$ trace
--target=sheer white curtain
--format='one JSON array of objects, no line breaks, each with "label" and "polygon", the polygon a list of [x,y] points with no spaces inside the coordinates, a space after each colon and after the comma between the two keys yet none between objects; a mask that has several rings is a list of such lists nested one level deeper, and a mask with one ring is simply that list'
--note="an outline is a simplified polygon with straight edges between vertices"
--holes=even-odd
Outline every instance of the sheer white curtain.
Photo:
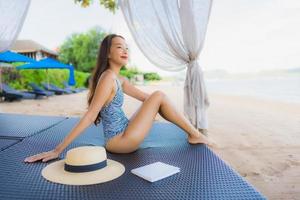
[{"label": "sheer white curtain", "polygon": [[28,10],[30,4],[30,0],[0,0],[0,52],[2,52],[8,50],[12,44],[13,44],[17,37],[21,29]]},{"label": "sheer white curtain", "polygon": [[119,0],[118,4],[121,9],[126,21],[135,41],[145,56],[156,66],[169,71],[179,71],[187,68],[186,78],[184,85],[184,114],[197,129],[207,129],[208,125],[207,120],[206,110],[209,106],[209,102],[203,77],[203,71],[197,60],[202,49],[203,45],[212,4],[212,0]]}]

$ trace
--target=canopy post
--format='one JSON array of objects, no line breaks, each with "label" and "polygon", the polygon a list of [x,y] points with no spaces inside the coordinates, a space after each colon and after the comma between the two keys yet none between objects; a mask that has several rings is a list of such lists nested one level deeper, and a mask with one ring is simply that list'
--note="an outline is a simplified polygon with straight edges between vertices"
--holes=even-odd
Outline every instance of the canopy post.
[{"label": "canopy post", "polygon": [[47,79],[47,84],[49,90],[49,80],[48,69],[46,69]]},{"label": "canopy post", "polygon": [[2,76],[1,78],[2,74],[1,67],[0,68],[0,92],[2,92]]}]

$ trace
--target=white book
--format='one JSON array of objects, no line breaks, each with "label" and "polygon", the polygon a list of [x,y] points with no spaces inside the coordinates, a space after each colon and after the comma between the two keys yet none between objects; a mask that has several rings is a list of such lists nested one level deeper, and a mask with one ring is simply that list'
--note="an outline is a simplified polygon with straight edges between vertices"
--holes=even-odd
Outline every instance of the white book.
[{"label": "white book", "polygon": [[132,173],[151,182],[154,182],[162,179],[180,172],[180,168],[167,164],[160,162],[156,162],[154,163],[137,168],[131,170],[131,174]]}]

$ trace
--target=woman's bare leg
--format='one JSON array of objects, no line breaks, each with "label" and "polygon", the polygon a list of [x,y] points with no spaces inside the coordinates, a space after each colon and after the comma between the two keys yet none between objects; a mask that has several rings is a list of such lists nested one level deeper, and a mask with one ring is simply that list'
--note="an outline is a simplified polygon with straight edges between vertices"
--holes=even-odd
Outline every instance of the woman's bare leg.
[{"label": "woman's bare leg", "polygon": [[180,113],[165,94],[159,110],[159,114],[165,119],[175,124],[181,128],[186,132],[187,132],[189,136],[196,136],[200,133],[197,130],[184,115],[181,112]]},{"label": "woman's bare leg", "polygon": [[[159,109],[158,112],[163,118],[175,124],[181,128],[186,132],[187,132],[189,136],[197,135],[200,133],[197,130],[183,114],[179,112],[176,108],[171,102],[167,96],[162,92],[158,91],[158,92],[163,93],[160,95],[164,96]],[[137,110],[132,117],[133,118],[139,111],[140,110]]]},{"label": "woman's bare leg", "polygon": [[151,127],[155,117],[157,114],[161,103],[163,99],[163,96],[161,92],[154,92],[145,100],[139,109],[130,120],[128,125],[126,129],[122,135],[121,134],[107,143],[107,150],[116,153],[128,153],[136,150],[147,135]]},{"label": "woman's bare leg", "polygon": [[202,136],[191,127],[186,121],[182,122],[179,120],[186,120],[185,118],[181,118],[177,116],[177,111],[174,111],[173,107],[168,104],[165,99],[166,97],[163,92],[157,91],[153,93],[145,100],[140,108],[130,121],[127,128],[124,133],[112,139],[111,142],[108,142],[107,149],[112,152],[119,153],[128,153],[136,150],[148,134],[157,113],[160,111],[162,115],[179,126],[186,130],[189,137],[189,142],[192,137],[193,141],[189,143],[205,143],[207,142],[206,138]]},{"label": "woman's bare leg", "polygon": [[209,142],[207,137],[201,134],[190,122],[181,112],[180,113],[165,94],[161,105],[159,110],[159,114],[165,119],[175,124],[181,128],[186,132],[188,133],[188,141],[192,144],[204,143],[212,145],[213,144]]}]

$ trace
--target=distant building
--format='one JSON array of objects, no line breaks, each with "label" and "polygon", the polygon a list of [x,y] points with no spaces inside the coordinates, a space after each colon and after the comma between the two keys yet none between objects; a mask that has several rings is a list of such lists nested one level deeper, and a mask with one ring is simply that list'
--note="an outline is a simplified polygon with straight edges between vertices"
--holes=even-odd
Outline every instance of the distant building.
[{"label": "distant building", "polygon": [[50,57],[56,59],[57,59],[58,55],[57,51],[51,50],[36,42],[31,40],[17,40],[14,44],[10,49],[11,50],[29,57],[34,59],[36,60],[40,60],[46,57]]}]

